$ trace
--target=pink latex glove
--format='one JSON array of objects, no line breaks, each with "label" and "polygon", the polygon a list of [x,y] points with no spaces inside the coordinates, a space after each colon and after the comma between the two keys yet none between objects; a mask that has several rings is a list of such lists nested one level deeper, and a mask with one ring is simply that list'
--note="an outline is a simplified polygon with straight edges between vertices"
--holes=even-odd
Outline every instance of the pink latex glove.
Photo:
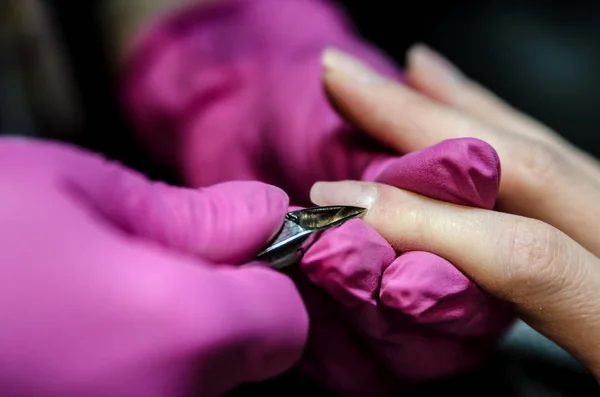
[{"label": "pink latex glove", "polygon": [[216,396],[242,382],[262,380],[285,371],[297,361],[304,345],[308,326],[306,312],[298,292],[289,278],[261,266],[239,268],[222,264],[239,264],[258,250],[280,226],[289,201],[280,189],[255,182],[226,183],[198,191],[151,183],[138,174],[91,153],[67,146],[41,141],[4,138],[0,140],[0,225],[0,388],[2,395],[14,397],[123,396]]},{"label": "pink latex glove", "polygon": [[[161,20],[151,27],[134,48],[125,81],[125,102],[143,140],[161,159],[177,168],[190,186],[201,186],[227,180],[258,179],[285,188],[295,205],[310,206],[309,189],[315,181],[353,179],[376,180],[451,202],[485,208],[494,208],[500,174],[498,159],[492,147],[473,139],[448,141],[429,149],[402,157],[389,152],[353,129],[331,107],[322,89],[320,55],[325,46],[335,46],[366,61],[384,75],[401,78],[401,74],[382,54],[359,38],[343,15],[330,2],[319,0],[221,0],[209,6],[192,7]],[[509,308],[483,293],[446,260],[425,252],[407,253],[397,258],[391,247],[360,221],[354,221],[322,237],[302,263],[303,274],[294,275],[312,315],[310,344],[300,368],[322,384],[346,394],[385,394],[417,383],[457,373],[482,361],[512,318]]]},{"label": "pink latex glove", "polygon": [[279,186],[287,192],[294,205],[310,206],[309,189],[318,180],[371,179],[380,172],[380,163],[391,157],[377,144],[358,133],[333,111],[323,91],[320,55],[325,46],[332,45],[370,61],[382,74],[401,77],[395,67],[375,49],[358,39],[348,22],[328,0],[218,0],[213,3],[190,7],[160,20],[140,37],[129,58],[123,85],[125,107],[143,141],[157,157],[179,170],[187,185],[202,186],[229,180],[261,180]]}]

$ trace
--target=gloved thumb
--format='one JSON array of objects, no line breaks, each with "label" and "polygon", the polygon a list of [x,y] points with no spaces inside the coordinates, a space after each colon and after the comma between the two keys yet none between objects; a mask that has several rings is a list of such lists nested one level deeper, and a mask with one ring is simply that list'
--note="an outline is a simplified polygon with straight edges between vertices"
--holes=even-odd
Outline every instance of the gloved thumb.
[{"label": "gloved thumb", "polygon": [[[143,340],[152,345],[156,357],[169,358],[169,368],[185,362],[189,369],[180,372],[196,385],[191,389],[198,395],[210,397],[217,396],[244,382],[255,382],[276,376],[287,370],[299,360],[307,340],[309,321],[303,301],[292,280],[287,276],[256,263],[241,267],[227,266],[212,267],[206,260],[194,260],[170,251],[157,249],[141,244],[118,251],[116,261],[109,261],[109,266],[121,266],[126,262],[128,271],[122,273],[120,285],[126,286],[125,294],[143,297],[124,301],[141,302],[152,307],[132,308],[130,318],[137,330],[144,313],[157,313],[152,318],[152,326],[146,327]],[[152,362],[145,361],[139,369],[146,378],[153,378],[147,370],[153,368]],[[163,393],[159,395],[173,395],[173,393]]]},{"label": "gloved thumb", "polygon": [[77,175],[78,184],[95,206],[122,228],[137,236],[147,238],[171,248],[198,255],[212,262],[231,263],[237,264],[249,260],[275,234],[282,224],[288,205],[288,196],[276,187],[256,182],[228,182],[197,190],[170,186],[163,183],[151,182],[136,173],[113,164],[98,162],[92,171],[96,179]]},{"label": "gloved thumb", "polygon": [[[183,329],[177,333],[176,345],[183,347],[182,351],[191,353],[196,364],[192,377],[200,383],[196,389],[202,396],[218,396],[235,386],[245,382],[257,382],[279,375],[290,368],[300,359],[307,339],[309,322],[307,313],[299,293],[289,277],[260,265],[239,267],[223,266],[215,268],[200,265],[184,266],[178,260],[161,262],[162,273],[153,268],[153,277],[160,278],[158,285],[167,286],[164,301],[171,303],[165,320],[158,323],[183,324]],[[153,254],[146,256],[147,261],[152,261]]]},{"label": "gloved thumb", "polygon": [[62,144],[37,143],[26,139],[15,139],[10,143],[11,155],[19,157],[29,164],[36,162],[47,172],[57,174],[70,194],[114,225],[133,236],[143,238],[179,251],[199,256],[213,262],[238,264],[251,258],[279,230],[287,211],[289,199],[280,188],[256,182],[229,182],[198,190],[171,186],[160,182],[150,181],[142,175],[117,163],[109,161],[97,154]]}]

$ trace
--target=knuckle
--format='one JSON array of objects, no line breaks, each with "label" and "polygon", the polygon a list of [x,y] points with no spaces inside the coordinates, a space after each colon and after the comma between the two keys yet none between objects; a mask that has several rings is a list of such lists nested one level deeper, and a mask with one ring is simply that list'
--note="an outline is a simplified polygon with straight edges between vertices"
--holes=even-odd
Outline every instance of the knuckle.
[{"label": "knuckle", "polygon": [[558,230],[542,222],[528,219],[517,219],[507,233],[505,250],[508,254],[504,261],[504,281],[511,289],[510,293],[516,295],[521,291],[529,294],[540,290],[544,290],[560,284],[556,282],[563,274],[566,261],[566,241]]}]

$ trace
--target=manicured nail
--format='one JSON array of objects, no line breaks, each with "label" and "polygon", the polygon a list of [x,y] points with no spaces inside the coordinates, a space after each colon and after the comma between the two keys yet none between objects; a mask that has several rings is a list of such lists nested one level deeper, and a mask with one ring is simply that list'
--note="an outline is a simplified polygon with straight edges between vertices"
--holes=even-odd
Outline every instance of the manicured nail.
[{"label": "manicured nail", "polygon": [[384,79],[374,70],[361,61],[348,54],[333,48],[327,48],[322,55],[322,62],[326,69],[335,72],[339,72],[356,81],[363,83],[374,83],[382,81]]},{"label": "manicured nail", "polygon": [[407,54],[409,68],[419,72],[425,77],[443,84],[457,84],[464,80],[460,71],[450,62],[441,55],[430,48],[422,44],[417,44],[410,49]]},{"label": "manicured nail", "polygon": [[377,188],[360,182],[348,181],[342,181],[340,182],[318,182],[313,185],[310,194],[311,200],[314,204],[323,206],[334,205],[346,205],[366,208],[370,208],[377,198]]}]

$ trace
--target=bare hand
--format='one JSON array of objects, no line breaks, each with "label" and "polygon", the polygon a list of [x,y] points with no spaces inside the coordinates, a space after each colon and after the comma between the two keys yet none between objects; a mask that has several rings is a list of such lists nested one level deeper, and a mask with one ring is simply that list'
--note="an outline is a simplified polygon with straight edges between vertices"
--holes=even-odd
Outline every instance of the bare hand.
[{"label": "bare hand", "polygon": [[490,293],[515,304],[524,320],[574,354],[600,379],[600,260],[596,257],[600,252],[600,226],[596,220],[600,214],[600,169],[595,160],[565,142],[555,133],[511,108],[478,85],[465,79],[421,48],[412,51],[409,61],[408,79],[421,93],[373,73],[367,66],[336,52],[327,52],[325,82],[329,93],[339,109],[369,134],[402,152],[410,152],[446,139],[469,136],[485,140],[497,149],[504,168],[499,207],[504,213],[452,205],[380,184],[353,182],[318,183],[313,187],[312,200],[319,205],[355,203],[359,200],[370,209],[363,219],[376,229],[399,251],[425,250],[435,253],[449,260]]},{"label": "bare hand", "polygon": [[[325,77],[327,89],[339,109],[367,133],[403,153],[412,152],[450,138],[467,137],[479,138],[493,146],[499,154],[503,168],[498,210],[541,220],[560,229],[595,254],[600,254],[600,186],[600,167],[595,159],[569,144],[548,128],[515,110],[481,86],[463,76],[442,60],[423,47],[417,47],[409,52],[408,81],[421,92],[379,77],[364,78],[366,71],[362,69],[361,77],[352,77],[349,71],[344,72],[336,56],[325,57],[340,67],[329,67]],[[367,66],[354,64],[353,71]]]}]

